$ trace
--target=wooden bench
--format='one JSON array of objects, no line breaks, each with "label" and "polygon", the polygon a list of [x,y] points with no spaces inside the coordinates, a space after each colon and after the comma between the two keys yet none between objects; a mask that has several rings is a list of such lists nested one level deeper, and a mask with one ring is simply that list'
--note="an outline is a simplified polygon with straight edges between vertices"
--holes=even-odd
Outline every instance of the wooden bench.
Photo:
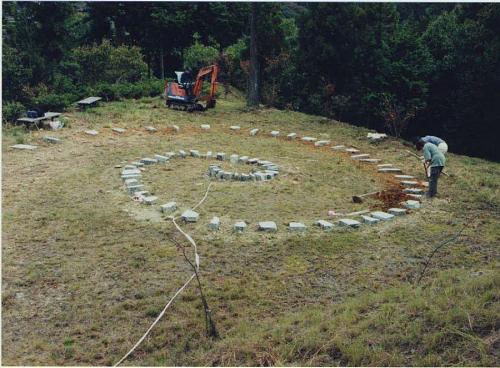
[{"label": "wooden bench", "polygon": [[100,97],[89,97],[87,98],[86,98],[77,102],[77,103],[81,109],[84,109],[88,107],[96,106],[98,103],[102,98]]},{"label": "wooden bench", "polygon": [[25,117],[17,119],[17,122],[20,123],[27,125],[25,126],[33,125],[38,129],[40,129],[39,125],[41,122],[42,126],[46,121],[53,120],[61,115],[61,113],[55,112],[46,112],[43,117],[33,118]]}]

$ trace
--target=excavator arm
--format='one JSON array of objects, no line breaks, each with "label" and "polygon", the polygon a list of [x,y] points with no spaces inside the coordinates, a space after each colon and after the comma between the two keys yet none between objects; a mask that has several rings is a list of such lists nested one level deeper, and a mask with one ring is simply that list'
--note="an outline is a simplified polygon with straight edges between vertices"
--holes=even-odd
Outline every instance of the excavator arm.
[{"label": "excavator arm", "polygon": [[[213,107],[215,104],[215,97],[217,86],[217,80],[219,68],[218,65],[212,65],[203,68],[199,70],[195,83],[193,90],[193,93],[199,100],[207,102],[207,107]],[[203,82],[207,75],[210,75],[210,87],[208,95],[204,96],[201,96]]]}]

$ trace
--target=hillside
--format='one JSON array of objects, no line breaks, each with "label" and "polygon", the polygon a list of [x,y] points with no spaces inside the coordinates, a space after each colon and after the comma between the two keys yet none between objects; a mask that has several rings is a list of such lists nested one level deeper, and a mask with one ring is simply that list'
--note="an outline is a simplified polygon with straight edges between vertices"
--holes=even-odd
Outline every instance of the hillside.
[{"label": "hillside", "polygon": [[[259,365],[386,365],[409,366],[437,365],[500,366],[498,243],[500,239],[500,164],[453,154],[448,154],[447,176],[440,177],[439,198],[423,202],[422,208],[387,222],[353,228],[336,226],[327,232],[312,224],[319,219],[336,221],[326,215],[329,210],[347,213],[366,209],[387,209],[387,204],[371,198],[360,204],[351,203],[351,195],[392,188],[398,184],[372,166],[352,160],[347,153],[332,151],[330,145],[349,145],[402,169],[404,173],[423,179],[421,163],[405,151],[411,148],[392,138],[375,144],[365,139],[368,130],[306,114],[272,109],[247,110],[242,99],[231,94],[210,111],[191,114],[167,109],[158,97],[106,103],[94,109],[64,113],[66,128],[54,132],[40,131],[24,132],[20,128],[3,127],[2,352],[4,365],[108,365],[116,363],[140,338],[172,296],[193,272],[175,242],[184,242],[172,223],[159,210],[159,205],[175,199],[180,211],[198,204],[212,183],[205,200],[196,211],[201,215],[198,223],[180,225],[196,240],[201,258],[200,277],[220,339],[207,338],[203,310],[195,283],[188,286],[143,343],[123,365],[221,365],[226,366]],[[151,207],[130,200],[119,174],[133,160],[182,149],[240,154],[272,161],[280,165],[280,175],[266,182],[220,181],[206,176],[210,161],[187,158],[145,167],[143,183],[160,201]],[[331,141],[326,148],[284,138],[289,132]],[[276,221],[279,230],[273,234],[256,231],[258,221]],[[305,233],[292,233],[286,229],[289,221],[301,221],[308,227]],[[213,232],[206,227],[213,215],[221,218],[221,229]],[[17,142],[37,145],[32,152],[9,148]],[[249,225],[243,233],[234,233],[231,226],[240,219]],[[416,283],[432,251],[440,245],[420,282]],[[63,141],[53,145],[42,140],[47,134]],[[98,130],[96,137],[83,133],[86,128]],[[255,137],[248,134],[252,128],[261,129]],[[155,126],[156,132],[145,131],[144,126]],[[111,130],[118,127],[127,129],[121,134]],[[270,131],[280,131],[280,137],[271,137]],[[200,124],[210,124],[210,130],[201,129]]]}]

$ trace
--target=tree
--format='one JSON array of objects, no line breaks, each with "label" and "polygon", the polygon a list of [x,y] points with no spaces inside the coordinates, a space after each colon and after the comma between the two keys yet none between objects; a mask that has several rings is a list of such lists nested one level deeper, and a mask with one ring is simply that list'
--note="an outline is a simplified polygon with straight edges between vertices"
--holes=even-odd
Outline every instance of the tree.
[{"label": "tree", "polygon": [[250,58],[248,82],[247,105],[251,107],[259,106],[260,101],[260,67],[258,49],[257,33],[257,29],[256,25],[258,13],[258,6],[260,5],[255,2],[251,4],[250,20],[249,18],[250,26]]}]

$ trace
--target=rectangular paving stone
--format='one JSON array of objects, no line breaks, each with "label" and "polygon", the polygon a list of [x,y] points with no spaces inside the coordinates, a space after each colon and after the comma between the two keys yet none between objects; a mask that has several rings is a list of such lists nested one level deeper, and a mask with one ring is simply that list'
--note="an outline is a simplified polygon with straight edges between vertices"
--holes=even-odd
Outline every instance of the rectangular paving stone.
[{"label": "rectangular paving stone", "polygon": [[365,159],[371,156],[369,155],[371,154],[355,154],[357,155],[352,155],[351,158],[356,160]]},{"label": "rectangular paving stone", "polygon": [[224,161],[226,156],[227,155],[223,152],[218,152],[216,155],[216,159],[222,161]]},{"label": "rectangular paving stone", "polygon": [[381,159],[371,158],[361,158],[363,159],[359,159],[359,161],[369,163],[373,163],[373,164],[377,163],[381,161]]},{"label": "rectangular paving stone", "polygon": [[121,174],[124,175],[141,174],[141,171],[138,169],[125,169],[127,170],[122,170]]},{"label": "rectangular paving stone", "polygon": [[333,224],[327,221],[323,220],[317,220],[315,224],[324,230],[329,230],[333,229]]},{"label": "rectangular paving stone", "polygon": [[192,210],[188,209],[189,210],[184,211],[181,216],[182,219],[187,222],[197,222],[199,218],[199,214],[196,212]]},{"label": "rectangular paving stone", "polygon": [[236,164],[238,161],[239,157],[240,156],[236,154],[232,154],[231,156],[230,154],[230,162],[234,164]]},{"label": "rectangular paving stone", "polygon": [[233,227],[233,230],[237,232],[241,232],[245,230],[247,226],[247,224],[246,223],[242,221],[239,221],[235,223]]},{"label": "rectangular paving stone", "polygon": [[176,152],[170,151],[166,152],[165,151],[164,155],[169,157],[172,158],[176,157],[177,153],[176,155]]},{"label": "rectangular paving stone", "polygon": [[118,133],[122,134],[123,133],[127,130],[126,129],[120,128],[112,128],[112,131]]},{"label": "rectangular paving stone", "polygon": [[271,131],[271,136],[275,137],[279,136],[280,132],[278,131]]},{"label": "rectangular paving stone", "polygon": [[143,161],[144,165],[149,165],[158,163],[158,160],[157,159],[153,159],[148,157],[144,158],[142,158],[141,161],[142,163]]},{"label": "rectangular paving stone", "polygon": [[425,192],[422,189],[418,188],[406,188],[402,190],[404,191],[402,192],[409,194],[421,194]]},{"label": "rectangular paving stone", "polygon": [[388,221],[393,219],[394,217],[394,215],[381,211],[376,211],[371,213],[371,217],[384,221]]},{"label": "rectangular paving stone", "polygon": [[210,221],[208,225],[209,229],[214,230],[219,230],[220,226],[220,221],[219,217],[215,216],[214,216]]},{"label": "rectangular paving stone", "polygon": [[395,175],[393,176],[397,179],[413,179],[416,177],[409,175]]},{"label": "rectangular paving stone", "polygon": [[409,186],[411,187],[419,185],[417,181],[412,181],[404,180],[399,182],[404,186]]},{"label": "rectangular paving stone", "polygon": [[249,159],[249,157],[247,156],[240,156],[238,160],[241,163],[246,163]]},{"label": "rectangular paving stone", "polygon": [[250,175],[246,174],[241,174],[241,181],[249,181],[250,179]]},{"label": "rectangular paving stone", "polygon": [[198,150],[190,150],[190,154],[192,157],[199,158],[200,156],[200,154]]},{"label": "rectangular paving stone", "polygon": [[297,222],[290,222],[288,226],[289,230],[295,232],[302,232],[306,231],[307,227],[303,223]]},{"label": "rectangular paving stone", "polygon": [[289,133],[287,136],[288,139],[295,139],[297,135],[296,133],[292,132],[293,133]]},{"label": "rectangular paving stone", "polygon": [[360,151],[360,150],[353,148],[349,148],[345,149],[345,152],[352,153],[359,153]]},{"label": "rectangular paving stone", "polygon": [[99,132],[95,130],[85,130],[85,132],[84,130],[85,134],[93,136],[95,136],[99,134]]},{"label": "rectangular paving stone", "polygon": [[125,185],[127,186],[138,185],[139,183],[139,182],[136,178],[132,178],[130,179],[126,179],[124,182]]},{"label": "rectangular paving stone", "polygon": [[153,205],[158,199],[158,197],[154,196],[148,196],[143,198],[143,203],[147,205]]},{"label": "rectangular paving stone", "polygon": [[359,221],[345,218],[341,219],[338,220],[338,221],[341,226],[347,226],[356,228],[360,226],[361,224]]},{"label": "rectangular paving stone", "polygon": [[207,151],[206,156],[207,159],[211,159],[212,157],[212,151]]},{"label": "rectangular paving stone", "polygon": [[388,209],[388,211],[389,213],[394,215],[397,216],[405,215],[406,213],[406,209],[400,208],[392,208]]},{"label": "rectangular paving stone", "polygon": [[393,164],[381,164],[377,165],[377,167],[382,168],[393,167]]},{"label": "rectangular paving stone", "polygon": [[392,167],[383,167],[378,169],[378,172],[384,173],[388,173],[401,172],[402,170],[398,168]]},{"label": "rectangular paving stone", "polygon": [[369,224],[375,224],[381,221],[380,220],[380,219],[375,218],[370,216],[364,215],[362,215],[363,222]]},{"label": "rectangular paving stone", "polygon": [[158,130],[152,126],[146,126],[143,128],[147,131],[151,132],[155,132]]},{"label": "rectangular paving stone", "polygon": [[136,192],[143,191],[145,188],[146,187],[142,184],[135,184],[137,185],[133,185],[127,186],[127,189],[130,194],[132,194]]},{"label": "rectangular paving stone", "polygon": [[54,144],[57,144],[62,142],[62,140],[58,138],[50,136],[44,136],[43,139],[46,142]]},{"label": "rectangular paving stone", "polygon": [[258,227],[259,231],[274,232],[278,231],[277,230],[277,226],[275,222],[271,221],[264,221],[258,223]]},{"label": "rectangular paving stone", "polygon": [[176,125],[172,125],[172,129],[176,132],[179,132],[180,128],[180,127]]},{"label": "rectangular paving stone", "polygon": [[334,150],[344,150],[345,148],[345,146],[343,145],[335,145],[337,146],[332,146],[331,149]]},{"label": "rectangular paving stone", "polygon": [[201,129],[205,130],[209,130],[210,129],[210,125],[208,124],[202,124],[200,125]]},{"label": "rectangular paving stone", "polygon": [[170,158],[168,156],[158,155],[160,154],[155,154],[154,157],[158,162],[165,162],[169,160]]},{"label": "rectangular paving stone", "polygon": [[250,134],[251,136],[255,136],[259,131],[259,129],[257,128],[253,128],[255,129],[250,130]]},{"label": "rectangular paving stone", "polygon": [[317,147],[325,146],[331,143],[331,141],[329,140],[319,140],[321,141],[317,141],[313,144]]},{"label": "rectangular paving stone", "polygon": [[175,202],[171,201],[173,202],[169,202],[160,206],[160,209],[162,213],[171,213],[177,210],[177,206],[176,202]]},{"label": "rectangular paving stone", "polygon": [[250,164],[252,164],[253,165],[258,163],[259,162],[259,158],[250,158],[247,163]]},{"label": "rectangular paving stone", "polygon": [[130,163],[132,164],[130,165],[136,166],[136,168],[139,167],[143,167],[144,165],[145,164],[139,161],[134,161]]},{"label": "rectangular paving stone", "polygon": [[128,179],[137,178],[141,178],[141,174],[130,174],[126,175],[121,175],[121,179],[125,180]]},{"label": "rectangular paving stone", "polygon": [[302,137],[301,140],[307,142],[313,142],[317,141],[317,138],[311,137],[309,137],[305,136],[307,137]]},{"label": "rectangular paving stone", "polygon": [[137,169],[137,167],[138,166],[129,164],[124,166],[124,170],[130,170]]},{"label": "rectangular paving stone", "polygon": [[178,156],[181,158],[185,158],[187,155],[187,153],[183,150],[179,150],[178,152]]},{"label": "rectangular paving stone", "polygon": [[419,209],[421,206],[420,202],[416,200],[408,200],[404,202],[402,202],[402,204],[403,206],[409,209]]},{"label": "rectangular paving stone", "polygon": [[230,129],[233,130],[240,130],[241,129],[240,126],[230,126]]}]

